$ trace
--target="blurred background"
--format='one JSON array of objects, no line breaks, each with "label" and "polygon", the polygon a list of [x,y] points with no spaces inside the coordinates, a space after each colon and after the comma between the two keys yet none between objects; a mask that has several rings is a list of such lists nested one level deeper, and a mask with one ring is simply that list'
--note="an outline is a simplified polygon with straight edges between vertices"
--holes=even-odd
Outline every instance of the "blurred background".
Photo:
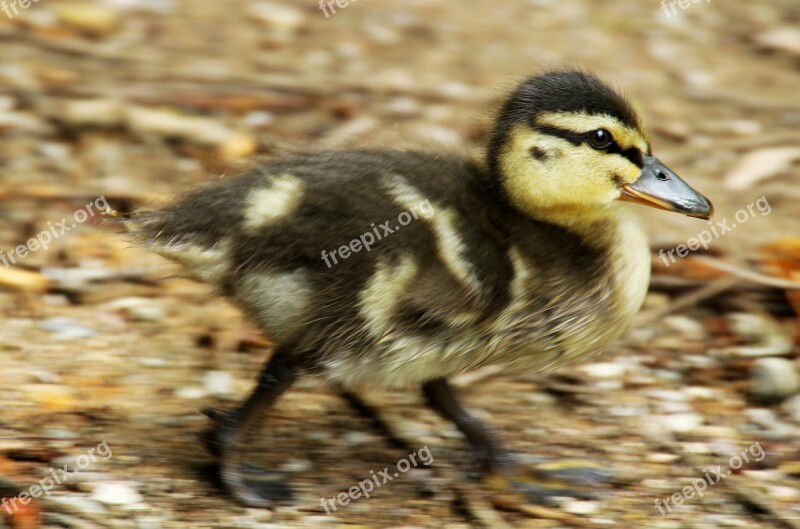
[{"label": "blurred background", "polygon": [[[0,507],[0,528],[348,527],[660,527],[665,528],[800,527],[800,333],[800,233],[800,4],[795,0],[594,2],[587,0],[422,1],[353,0],[320,6],[313,0],[274,1],[242,0],[7,0],[0,2],[0,386],[0,497],[13,497],[105,442],[113,456],[95,458],[51,491],[14,511]],[[500,487],[466,481],[457,467],[469,457],[460,434],[430,411],[414,391],[371,395],[385,432],[354,412],[326,384],[306,379],[279,402],[252,453],[253,464],[291,474],[295,498],[272,511],[243,509],[221,492],[198,434],[208,426],[202,406],[230,407],[247,394],[271,344],[210,289],[181,278],[167,262],[134,246],[102,219],[106,204],[122,213],[168,200],[176,193],[239,170],[257,157],[317,146],[419,146],[481,156],[495,110],[516,82],[545,68],[582,66],[626,92],[642,115],[658,157],[713,201],[717,212],[712,223],[638,207],[653,248],[653,282],[644,309],[632,331],[593,364],[571,367],[549,377],[505,378],[486,370],[457,380],[468,406],[500,430],[508,445],[538,470],[524,499]],[[330,515],[319,504],[425,445],[435,459]],[[726,478],[662,515],[657,504],[719,465]],[[766,455],[733,468],[730,458],[758,443]]]}]

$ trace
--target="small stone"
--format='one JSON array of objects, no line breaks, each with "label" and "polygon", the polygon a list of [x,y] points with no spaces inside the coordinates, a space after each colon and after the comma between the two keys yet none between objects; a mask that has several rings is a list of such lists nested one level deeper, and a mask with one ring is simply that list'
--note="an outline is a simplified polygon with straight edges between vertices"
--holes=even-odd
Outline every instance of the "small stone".
[{"label": "small stone", "polygon": [[141,503],[143,499],[133,484],[124,482],[108,482],[97,485],[91,495],[91,499],[107,505],[127,506]]},{"label": "small stone", "polygon": [[796,57],[800,57],[800,29],[788,26],[774,29],[758,35],[755,40],[758,45],[768,50],[784,52]]},{"label": "small stone", "polygon": [[732,331],[748,341],[755,342],[751,345],[744,345],[727,348],[721,352],[730,356],[749,358],[773,356],[785,356],[790,354],[794,347],[793,339],[778,323],[769,318],[758,315],[745,313],[736,313],[728,316],[728,323]]},{"label": "small stone", "polygon": [[373,443],[375,439],[372,435],[360,432],[348,432],[342,436],[343,441],[349,445],[354,446]]},{"label": "small stone", "polygon": [[708,444],[699,442],[687,442],[681,444],[682,450],[684,453],[691,454],[706,455],[712,453],[712,449]]},{"label": "small stone", "polygon": [[767,489],[768,494],[774,498],[778,499],[780,501],[784,501],[786,502],[791,501],[796,502],[800,497],[800,490],[793,487],[781,486],[768,486]]},{"label": "small stone", "polygon": [[115,28],[119,22],[119,13],[105,6],[98,4],[71,4],[57,3],[55,6],[56,13],[58,20],[68,26],[83,32],[89,33],[95,35],[101,35],[109,32]]},{"label": "small stone", "polygon": [[749,408],[744,410],[744,414],[754,423],[767,429],[775,429],[779,424],[776,415],[772,410],[765,408]]},{"label": "small stone", "polygon": [[67,495],[55,495],[50,498],[50,500],[57,504],[68,506],[70,510],[73,510],[86,515],[104,515],[108,512],[102,504],[85,496],[74,494]]},{"label": "small stone", "polygon": [[647,395],[652,398],[662,401],[675,402],[687,402],[690,400],[689,396],[684,392],[680,391],[668,390],[653,390],[647,392]]},{"label": "small stone", "polygon": [[655,416],[652,418],[669,431],[675,433],[685,433],[700,427],[703,423],[703,417],[695,413],[679,413],[675,414]]},{"label": "small stone", "polygon": [[27,384],[19,387],[27,396],[30,401],[38,405],[52,411],[65,411],[75,409],[77,402],[75,393],[73,389],[67,386],[50,384]]},{"label": "small stone", "polygon": [[752,120],[737,119],[726,122],[727,129],[731,132],[740,136],[751,136],[762,133],[763,127],[758,121]]},{"label": "small stone", "polygon": [[663,318],[664,323],[671,329],[680,333],[686,337],[693,340],[704,340],[706,337],[706,330],[702,323],[688,317],[674,315]]},{"label": "small stone", "polygon": [[800,423],[800,395],[796,395],[788,399],[783,403],[782,407],[783,411],[787,413],[795,422]]},{"label": "small stone", "polygon": [[752,151],[744,155],[739,162],[723,179],[723,184],[727,189],[734,190],[747,189],[758,182],[789,170],[793,162],[800,159],[800,147],[770,147]]},{"label": "small stone", "polygon": [[179,398],[188,399],[200,399],[205,398],[208,394],[204,388],[194,387],[179,388],[175,393]]},{"label": "small stone", "polygon": [[313,467],[312,463],[306,459],[291,459],[285,463],[280,465],[279,470],[283,472],[295,473],[299,473],[306,472],[312,469]]},{"label": "small stone", "polygon": [[691,386],[684,389],[685,393],[692,398],[698,399],[711,400],[718,399],[721,397],[720,392],[712,388],[707,387],[703,386]]},{"label": "small stone", "polygon": [[70,125],[77,126],[90,126],[113,127],[122,125],[124,117],[122,104],[112,99],[76,99],[64,102],[59,108],[58,119]]},{"label": "small stone", "polygon": [[71,320],[64,318],[52,318],[39,324],[40,328],[54,333],[54,338],[60,340],[74,340],[94,337],[98,334],[95,331],[82,326]]},{"label": "small stone", "polygon": [[794,395],[800,391],[800,375],[792,361],[782,358],[759,358],[754,362],[751,374],[752,385],[751,392],[755,397],[768,401],[780,400]]},{"label": "small stone", "polygon": [[626,373],[628,367],[616,363],[607,362],[603,363],[596,363],[583,365],[578,369],[595,378],[616,378],[620,377]]},{"label": "small stone", "polygon": [[115,300],[107,304],[109,308],[121,310],[132,320],[137,321],[159,321],[164,319],[165,315],[164,310],[159,307],[154,305],[153,300],[146,298],[132,297],[128,297]]},{"label": "small stone", "polygon": [[231,395],[234,391],[234,378],[229,372],[221,371],[211,371],[206,373],[203,379],[203,385],[207,393],[211,395],[220,396]]},{"label": "small stone", "polygon": [[662,464],[665,463],[672,463],[680,459],[679,455],[667,453],[648,453],[646,456],[646,460],[650,462]]},{"label": "small stone", "polygon": [[560,507],[565,512],[576,515],[590,515],[596,513],[600,507],[597,502],[590,501],[570,500],[562,503]]},{"label": "small stone", "polygon": [[298,9],[285,5],[268,2],[254,2],[250,8],[250,13],[253,18],[265,24],[268,28],[281,31],[290,32],[294,32],[303,25],[305,18],[304,14]]}]

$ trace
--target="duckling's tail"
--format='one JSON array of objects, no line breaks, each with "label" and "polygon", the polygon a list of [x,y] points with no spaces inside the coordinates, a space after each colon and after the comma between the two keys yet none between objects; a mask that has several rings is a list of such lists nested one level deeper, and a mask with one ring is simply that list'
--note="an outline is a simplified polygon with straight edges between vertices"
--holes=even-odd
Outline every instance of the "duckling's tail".
[{"label": "duckling's tail", "polygon": [[180,226],[173,208],[160,209],[138,211],[127,217],[122,216],[110,219],[111,222],[119,223],[133,238],[140,247],[178,263],[191,278],[217,286],[221,278],[219,273],[227,257],[223,245],[209,241],[206,237]]}]

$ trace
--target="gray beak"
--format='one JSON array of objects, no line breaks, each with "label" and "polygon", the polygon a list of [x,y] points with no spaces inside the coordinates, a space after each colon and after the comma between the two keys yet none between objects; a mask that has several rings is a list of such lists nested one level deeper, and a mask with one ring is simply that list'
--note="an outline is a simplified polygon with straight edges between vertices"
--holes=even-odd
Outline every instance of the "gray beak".
[{"label": "gray beak", "polygon": [[655,157],[644,155],[644,166],[639,177],[635,182],[622,187],[623,192],[620,199],[637,203],[698,218],[709,219],[713,213],[713,206],[707,198],[696,191]]}]

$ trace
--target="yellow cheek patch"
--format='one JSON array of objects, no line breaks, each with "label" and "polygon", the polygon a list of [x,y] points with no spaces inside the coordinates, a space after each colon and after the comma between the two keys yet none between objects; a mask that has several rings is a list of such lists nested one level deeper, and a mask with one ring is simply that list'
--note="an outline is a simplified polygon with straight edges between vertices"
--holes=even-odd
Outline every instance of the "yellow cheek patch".
[{"label": "yellow cheek patch", "polygon": [[[518,125],[511,132],[499,160],[504,179],[504,187],[510,198],[519,208],[532,214],[553,208],[592,207],[608,203],[618,197],[619,191],[613,177],[616,171],[623,177],[622,164],[633,165],[623,158],[608,155],[587,145],[575,146],[567,140],[540,132],[534,131],[523,125]],[[530,152],[533,146],[546,154],[542,159],[535,159]]]},{"label": "yellow cheek patch", "polygon": [[[534,216],[542,217],[548,211],[601,207],[619,198],[620,190],[618,186],[631,183],[638,179],[641,169],[623,156],[610,155],[587,144],[575,145],[566,139],[529,128],[521,124],[513,128],[499,156],[504,188],[512,202],[519,208]],[[610,130],[612,126],[606,119],[601,126]],[[564,123],[555,124],[551,121],[549,125],[564,128]]]}]

